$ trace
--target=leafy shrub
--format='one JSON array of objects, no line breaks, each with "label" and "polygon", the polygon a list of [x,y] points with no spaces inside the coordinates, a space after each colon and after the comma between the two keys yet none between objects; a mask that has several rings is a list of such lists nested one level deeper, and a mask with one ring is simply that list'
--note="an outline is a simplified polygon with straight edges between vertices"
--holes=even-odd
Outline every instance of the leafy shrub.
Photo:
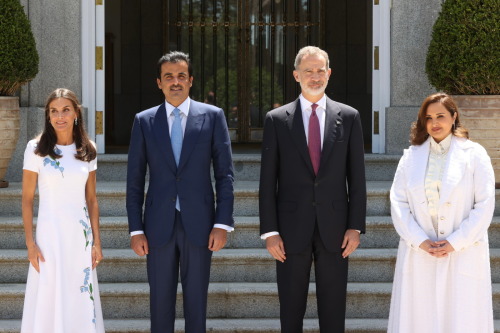
[{"label": "leafy shrub", "polygon": [[426,64],[426,73],[431,84],[437,89],[451,94],[476,95],[493,95],[500,94],[500,0],[446,0],[442,6],[442,10],[433,28],[432,39],[428,50]]},{"label": "leafy shrub", "polygon": [[0,96],[9,96],[14,94],[21,86],[34,78],[38,72],[38,67],[39,59],[34,38],[31,29],[30,23],[25,14],[22,6],[18,0],[0,0]]}]

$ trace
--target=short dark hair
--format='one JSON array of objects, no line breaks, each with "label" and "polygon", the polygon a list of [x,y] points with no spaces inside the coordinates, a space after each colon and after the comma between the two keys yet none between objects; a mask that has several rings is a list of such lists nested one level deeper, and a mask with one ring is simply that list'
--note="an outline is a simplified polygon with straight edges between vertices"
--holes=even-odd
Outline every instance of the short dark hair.
[{"label": "short dark hair", "polygon": [[192,77],[193,75],[192,65],[189,58],[189,55],[180,51],[172,51],[164,55],[158,60],[157,71],[157,75],[158,79],[161,79],[161,68],[163,64],[168,62],[171,63],[177,63],[183,61],[187,62],[188,68],[188,73],[189,77]]}]

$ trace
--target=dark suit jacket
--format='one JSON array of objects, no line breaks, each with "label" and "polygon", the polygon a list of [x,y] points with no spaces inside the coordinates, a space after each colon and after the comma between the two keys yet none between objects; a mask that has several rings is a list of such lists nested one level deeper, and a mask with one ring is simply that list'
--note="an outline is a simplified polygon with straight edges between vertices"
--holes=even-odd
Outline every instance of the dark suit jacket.
[{"label": "dark suit jacket", "polygon": [[343,237],[347,229],[355,229],[365,232],[366,202],[366,184],[365,179],[363,137],[359,113],[355,109],[327,98],[324,137],[320,166],[317,177],[315,176],[309,155],[299,99],[291,103],[268,112],[265,122],[262,155],[259,198],[261,234],[277,230],[283,239],[286,253],[301,253],[312,240],[316,219],[318,225],[320,236],[327,249],[333,252],[340,252]]},{"label": "dark suit jacket", "polygon": [[[137,114],[134,121],[128,157],[127,190],[126,201],[130,231],[144,230],[150,247],[164,246],[172,236],[175,216],[176,197],[179,196],[183,226],[191,243],[200,246],[208,245],[209,234],[215,223],[233,226],[233,171],[231,151],[231,144],[223,111],[216,107],[191,100],[184,136],[179,166],[176,165],[171,145],[165,103]],[[143,216],[145,180],[147,166],[149,170],[149,183]],[[210,172],[210,165],[213,164],[217,203],[216,208]]]}]

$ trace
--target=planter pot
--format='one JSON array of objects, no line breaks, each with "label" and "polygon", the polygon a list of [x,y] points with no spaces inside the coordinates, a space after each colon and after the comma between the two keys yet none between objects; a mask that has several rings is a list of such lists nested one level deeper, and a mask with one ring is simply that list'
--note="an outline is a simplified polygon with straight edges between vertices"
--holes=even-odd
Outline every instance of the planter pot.
[{"label": "planter pot", "polygon": [[471,140],[480,143],[487,151],[491,159],[495,173],[496,188],[500,188],[500,99],[500,95],[458,95],[453,97],[457,104],[459,109],[461,122],[468,129]]},{"label": "planter pot", "polygon": [[10,160],[15,149],[18,140],[20,125],[19,97],[0,97],[0,187],[8,187],[8,183],[4,179]]}]

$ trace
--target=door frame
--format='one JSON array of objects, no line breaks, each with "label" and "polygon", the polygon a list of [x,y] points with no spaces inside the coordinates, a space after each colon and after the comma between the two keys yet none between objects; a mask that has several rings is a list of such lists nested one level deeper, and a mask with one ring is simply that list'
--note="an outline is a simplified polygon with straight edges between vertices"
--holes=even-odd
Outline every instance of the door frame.
[{"label": "door frame", "polygon": [[105,141],[104,137],[105,125],[105,84],[104,78],[105,72],[104,51],[105,37],[105,11],[105,0],[97,0],[93,1],[81,1],[82,22],[81,26],[82,70],[82,106],[87,109],[87,117],[88,133],[90,138],[95,141],[98,153],[105,153]]},{"label": "door frame", "polygon": [[390,94],[391,90],[390,81],[390,32],[391,28],[390,13],[392,5],[392,0],[373,0],[373,49],[372,84],[372,153],[377,153],[381,154],[385,153],[385,140],[386,136],[385,121],[386,108],[390,106]]},{"label": "door frame", "polygon": [[[82,19],[81,31],[82,43],[82,105],[87,108],[88,131],[90,138],[96,142],[98,149],[98,153],[105,153],[105,108],[104,54],[105,34],[105,0],[81,1]],[[392,4],[392,0],[373,0],[373,56],[372,79],[372,152],[381,154],[385,153],[385,140],[386,136],[385,125],[385,118],[386,108],[390,106],[390,36],[391,26],[390,15]],[[101,47],[102,53],[102,66],[96,70],[96,47]]]}]

